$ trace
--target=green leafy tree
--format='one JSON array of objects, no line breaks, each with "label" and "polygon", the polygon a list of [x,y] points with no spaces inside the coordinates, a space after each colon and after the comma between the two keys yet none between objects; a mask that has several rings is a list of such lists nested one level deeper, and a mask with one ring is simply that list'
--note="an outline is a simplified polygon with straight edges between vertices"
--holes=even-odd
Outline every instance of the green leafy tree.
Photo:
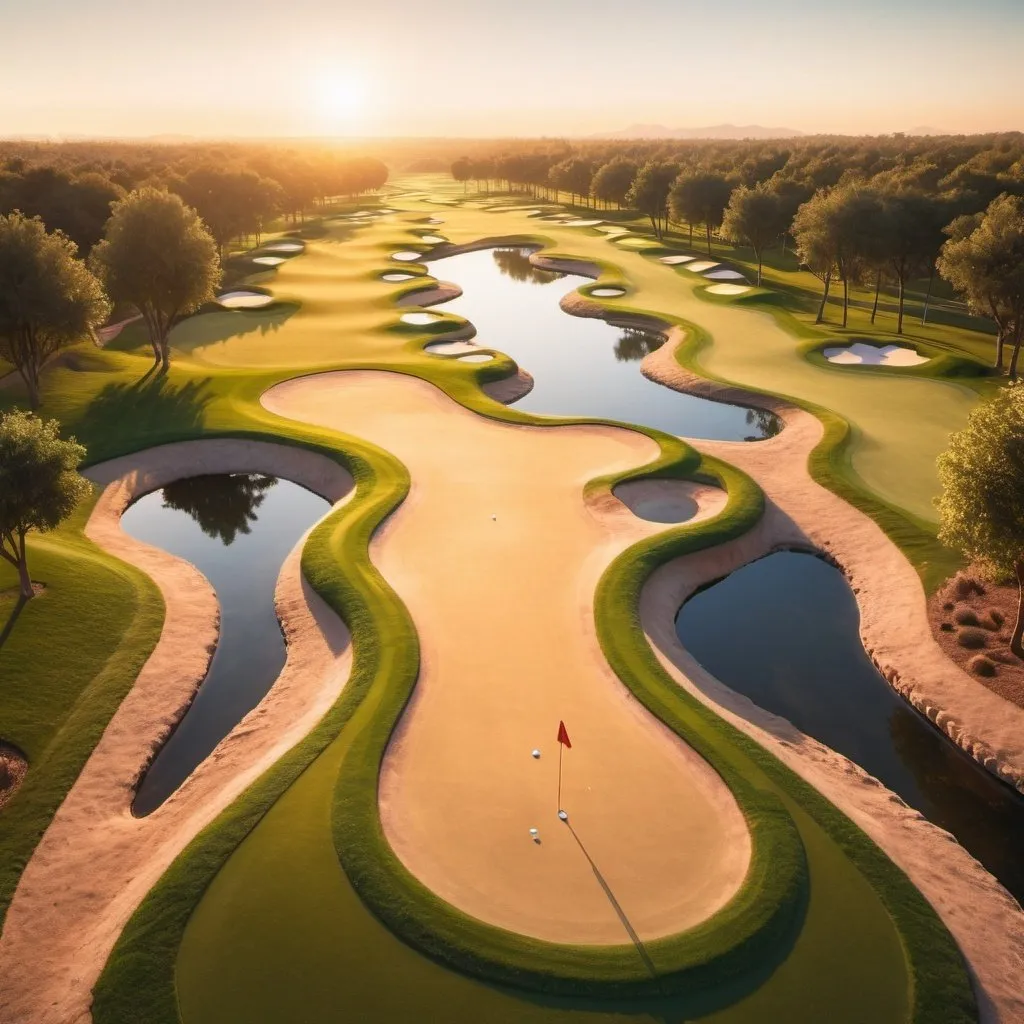
[{"label": "green leafy tree", "polygon": [[34,593],[27,560],[27,537],[32,531],[45,532],[53,529],[68,517],[89,490],[88,482],[78,474],[77,469],[86,453],[84,448],[72,439],[62,440],[59,435],[59,425],[55,420],[43,421],[18,409],[0,416],[0,556],[18,570],[22,602],[31,599]]},{"label": "green leafy tree", "polygon": [[649,217],[657,236],[660,240],[667,225],[669,197],[673,182],[678,175],[679,169],[678,164],[660,161],[650,161],[640,168],[626,196],[626,203]]},{"label": "green leafy tree", "polygon": [[733,190],[733,184],[722,175],[709,172],[688,172],[679,176],[672,186],[670,199],[672,215],[678,221],[683,221],[691,225],[699,223],[705,226],[707,249],[709,256],[712,251],[711,245],[713,232],[722,225],[724,214]]},{"label": "green leafy tree", "polygon": [[212,300],[220,277],[220,265],[216,244],[197,214],[176,195],[151,188],[144,188],[131,193],[115,205],[105,236],[91,255],[93,265],[114,301],[129,303],[139,310],[147,326],[155,361],[166,370],[170,359],[169,334],[176,319],[195,311],[204,303]]},{"label": "green leafy tree", "polygon": [[1013,340],[1013,352],[1010,365],[1010,377],[1016,379],[1019,354],[1024,326],[1024,199],[1004,194],[993,201],[983,216],[959,218],[949,227],[950,238],[944,243],[937,263],[938,271],[966,301],[973,312],[990,317],[997,326],[995,367],[1002,370],[1005,340]]},{"label": "green leafy tree", "polygon": [[30,219],[17,212],[0,218],[0,354],[14,365],[25,384],[31,408],[37,408],[40,401],[39,381],[42,367],[58,350],[93,334],[109,315],[110,307],[99,282],[77,256],[76,245],[60,232],[48,233],[39,218]]},{"label": "green leafy tree", "polygon": [[940,539],[980,563],[986,573],[994,578],[1016,577],[1019,590],[1018,612],[1011,638],[1011,649],[1018,658],[1024,659],[1024,447],[1024,384],[1005,387],[996,396],[980,405],[970,414],[967,427],[951,436],[949,449],[937,459],[942,492],[937,501],[940,518]]},{"label": "green leafy tree", "polygon": [[749,245],[753,250],[758,263],[757,282],[759,287],[762,280],[763,252],[789,227],[789,214],[780,196],[766,184],[762,183],[753,187],[741,186],[733,192],[723,217],[722,230],[724,237],[736,243]]},{"label": "green leafy tree", "polygon": [[624,203],[638,171],[636,162],[624,157],[616,157],[599,168],[595,174],[591,186],[592,193],[597,200],[607,204],[613,202],[620,208]]},{"label": "green leafy tree", "polygon": [[455,160],[451,166],[451,173],[454,180],[463,184],[465,193],[466,190],[466,183],[472,178],[473,172],[472,162],[467,157],[463,156]]}]

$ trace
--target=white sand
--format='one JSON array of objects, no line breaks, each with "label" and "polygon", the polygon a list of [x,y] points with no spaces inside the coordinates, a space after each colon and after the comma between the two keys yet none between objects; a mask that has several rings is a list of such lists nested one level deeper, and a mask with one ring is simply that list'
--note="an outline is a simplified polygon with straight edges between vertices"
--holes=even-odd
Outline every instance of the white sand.
[{"label": "white sand", "polygon": [[[469,914],[506,928],[556,941],[601,943],[629,941],[624,928],[569,829],[556,818],[557,722],[564,718],[575,746],[565,756],[562,801],[578,834],[641,937],[670,934],[705,919],[734,893],[749,864],[749,836],[735,801],[716,773],[630,696],[606,663],[593,630],[593,588],[608,562],[628,544],[665,528],[639,519],[610,494],[588,506],[581,493],[588,479],[654,459],[659,449],[648,437],[625,429],[600,426],[535,427],[502,423],[470,412],[427,383],[404,374],[350,370],[292,380],[267,391],[262,402],[273,412],[365,438],[396,455],[411,472],[411,493],[373,542],[373,560],[410,610],[421,642],[422,666],[416,689],[389,747],[380,781],[380,807],[384,831],[402,862],[434,892]],[[530,841],[529,827],[541,829],[541,845]],[[466,566],[486,566],[488,571],[452,571]]]},{"label": "white sand", "polygon": [[704,260],[697,260],[686,265],[686,269],[693,272],[702,274],[720,265],[716,262]]},{"label": "white sand", "polygon": [[669,265],[682,265],[694,261],[695,257],[683,255],[673,255],[669,256],[661,257],[659,261],[662,263]]},{"label": "white sand", "polygon": [[407,250],[401,250],[392,254],[392,259],[403,262],[412,262],[421,259],[423,254],[417,251]]},{"label": "white sand", "polygon": [[92,988],[129,916],[184,846],[251,783],[311,729],[337,697],[349,673],[348,631],[300,576],[301,539],[288,557],[278,581],[274,599],[287,641],[287,663],[271,689],[166,802],[145,818],[133,818],[130,807],[138,778],[187,706],[205,675],[218,631],[219,612],[215,595],[204,577],[192,565],[126,535],[119,518],[132,499],[181,477],[200,473],[261,472],[288,478],[335,502],[350,494],[353,480],[343,468],[321,455],[291,446],[237,439],[210,439],[162,446],[92,467],[87,474],[105,488],[89,519],[85,534],[102,548],[147,572],[158,584],[167,609],[160,640],[104,732],[21,875],[0,939],[0,1020],[7,1024],[65,1024],[88,1021]]},{"label": "white sand", "polygon": [[564,221],[564,226],[575,227],[595,227],[601,224],[601,220],[573,219]]},{"label": "white sand", "polygon": [[589,294],[594,297],[608,298],[615,297],[619,297],[625,294],[625,290],[618,288],[598,288],[592,290]]},{"label": "white sand", "polygon": [[442,236],[433,234],[421,235],[421,241],[432,244],[440,244],[448,241],[448,239]]},{"label": "white sand", "polygon": [[286,258],[277,256],[259,256],[253,258],[251,262],[266,266],[271,266],[275,267],[287,261]]},{"label": "white sand", "polygon": [[830,347],[823,350],[823,354],[828,361],[839,364],[853,365],[858,364],[873,365],[908,366],[919,365],[929,361],[928,357],[920,355],[913,348],[894,344],[879,347],[864,343],[857,342],[847,346]]},{"label": "white sand", "polygon": [[305,247],[303,243],[299,242],[287,241],[282,240],[265,244],[262,248],[269,251],[278,252],[297,253],[303,251]]},{"label": "white sand", "polygon": [[224,293],[218,296],[216,301],[225,308],[234,309],[252,309],[261,308],[272,304],[275,300],[273,296],[259,292],[238,290]]},{"label": "white sand", "polygon": [[728,295],[737,295],[746,293],[752,290],[750,286],[727,283],[721,283],[707,287],[706,291],[711,294]]},{"label": "white sand", "polygon": [[473,353],[479,350],[479,346],[469,341],[452,341],[448,342],[441,342],[425,345],[423,351],[435,355],[459,355],[467,353]]},{"label": "white sand", "polygon": [[387,273],[382,275],[381,279],[388,282],[400,282],[414,279],[417,275],[406,273]]},{"label": "white sand", "polygon": [[442,318],[436,314],[424,312],[412,312],[403,314],[400,318],[401,322],[407,324],[420,326],[430,324],[437,321]]},{"label": "white sand", "polygon": [[709,272],[704,275],[707,279],[722,281],[746,281],[745,275],[737,271],[729,269],[722,269]]}]

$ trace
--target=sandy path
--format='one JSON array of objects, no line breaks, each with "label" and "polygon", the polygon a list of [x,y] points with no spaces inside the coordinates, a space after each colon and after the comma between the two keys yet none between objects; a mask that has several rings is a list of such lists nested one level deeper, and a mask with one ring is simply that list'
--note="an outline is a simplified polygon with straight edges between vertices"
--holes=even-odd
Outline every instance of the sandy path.
[{"label": "sandy path", "polygon": [[[864,646],[902,693],[963,744],[968,723],[1010,755],[1024,734],[1010,712],[1021,712],[965,675],[943,655],[931,636],[921,584],[911,565],[872,520],[809,478],[806,458],[823,432],[819,421],[808,413],[763,399],[784,416],[787,426],[778,437],[753,444],[699,441],[697,446],[742,468],[759,482],[770,501],[765,517],[753,531],[729,543],[673,561],[653,573],[642,594],[641,613],[644,630],[663,663],[677,681],[780,758],[851,817],[908,875],[940,914],[966,956],[976,984],[984,1021],[1024,1022],[1024,911],[993,877],[945,831],[931,823],[853,763],[720,683],[689,656],[678,640],[673,623],[680,604],[698,588],[781,546],[827,551],[845,570],[857,595]],[[644,363],[645,373],[685,390],[730,397],[729,391],[689,375],[671,356],[680,336],[676,334]],[[945,708],[957,708],[956,721]]]},{"label": "sandy path", "polygon": [[[609,427],[542,428],[504,424],[469,412],[428,383],[398,373],[348,371],[307,377],[279,385],[263,396],[264,406],[281,415],[362,436],[394,454],[410,469],[412,493],[372,544],[373,559],[411,612],[422,644],[423,664],[414,696],[387,751],[380,784],[381,817],[387,837],[402,861],[432,890],[472,916],[523,933],[563,942],[618,943],[628,941],[626,930],[581,850],[582,843],[635,931],[644,939],[680,931],[708,917],[735,893],[749,862],[749,835],[731,793],[707,764],[636,702],[607,666],[594,633],[592,599],[597,579],[618,551],[666,526],[639,520],[612,496],[588,507],[581,495],[586,482],[605,473],[646,463],[658,455],[657,445],[642,434]],[[574,746],[565,756],[562,804],[569,812],[573,831],[557,820],[558,719],[565,719]],[[530,841],[529,828],[540,829],[540,845]]]},{"label": "sandy path", "polygon": [[347,629],[301,577],[299,541],[282,568],[275,592],[276,607],[287,639],[287,664],[263,701],[239,723],[173,796],[147,818],[135,819],[129,810],[137,779],[202,680],[217,634],[219,613],[215,595],[203,576],[190,564],[128,536],[120,528],[120,514],[134,498],[182,476],[208,472],[263,472],[288,478],[336,502],[350,493],[351,477],[326,457],[287,446],[243,440],[207,440],[167,445],[99,465],[88,473],[94,481],[106,486],[87,524],[86,534],[107,551],[147,572],[158,584],[168,609],[159,641],[37,847],[20,880],[0,937],[0,1023],[5,1024],[62,1024],[88,1020],[92,989],[127,919],[181,849],[260,774],[308,732],[336,698],[347,677],[350,660]]}]

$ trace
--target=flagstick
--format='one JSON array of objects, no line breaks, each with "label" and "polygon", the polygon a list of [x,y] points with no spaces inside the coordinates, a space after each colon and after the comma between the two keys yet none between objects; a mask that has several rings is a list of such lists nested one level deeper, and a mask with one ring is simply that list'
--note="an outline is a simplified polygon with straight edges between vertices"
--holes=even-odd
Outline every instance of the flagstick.
[{"label": "flagstick", "polygon": [[564,750],[564,746],[560,741],[559,746],[559,756],[558,779],[557,811],[561,811],[561,800],[560,796],[561,792],[562,766],[562,755]]}]

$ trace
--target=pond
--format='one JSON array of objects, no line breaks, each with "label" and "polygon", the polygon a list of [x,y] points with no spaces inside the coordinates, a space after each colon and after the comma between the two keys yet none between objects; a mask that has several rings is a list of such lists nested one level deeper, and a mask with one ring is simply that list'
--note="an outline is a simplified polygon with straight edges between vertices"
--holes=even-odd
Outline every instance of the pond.
[{"label": "pond", "polygon": [[965,754],[913,709],[887,683],[868,658],[859,636],[859,612],[851,589],[842,572],[813,555],[781,551],[742,568],[693,596],[681,608],[675,625],[679,639],[696,660],[722,682],[859,764],[931,821],[948,831],[1020,900],[1024,896],[1024,799]]},{"label": "pond", "polygon": [[266,694],[285,664],[285,645],[275,611],[274,591],[282,563],[304,532],[327,512],[330,503],[293,483],[258,474],[220,474],[185,478],[140,498],[122,515],[122,528],[132,536],[194,564],[216,590],[221,612],[221,630],[215,654],[196,698],[143,777],[132,810],[138,817],[150,813],[172,794],[217,744]]},{"label": "pond", "polygon": [[477,251],[443,258],[431,263],[431,275],[458,284],[464,293],[443,307],[468,319],[476,327],[478,344],[505,352],[536,379],[534,389],[516,405],[539,414],[602,417],[658,428],[672,434],[718,440],[757,440],[777,432],[781,425],[772,414],[683,394],[645,378],[637,364],[663,343],[661,335],[616,327],[600,319],[575,317],[562,312],[558,301],[570,290],[591,280],[578,275],[553,273],[533,266],[526,247]]}]

